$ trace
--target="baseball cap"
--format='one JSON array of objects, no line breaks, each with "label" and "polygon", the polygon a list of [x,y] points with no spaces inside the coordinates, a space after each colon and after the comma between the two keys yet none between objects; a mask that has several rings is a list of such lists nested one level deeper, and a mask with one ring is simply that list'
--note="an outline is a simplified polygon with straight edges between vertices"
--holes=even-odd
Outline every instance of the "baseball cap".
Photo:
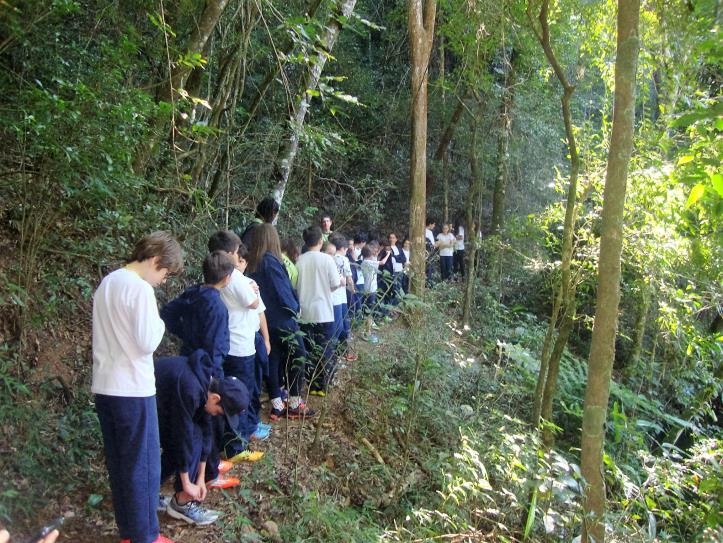
[{"label": "baseball cap", "polygon": [[214,379],[211,384],[210,390],[220,395],[220,404],[223,408],[224,412],[224,416],[230,428],[236,430],[238,427],[239,414],[247,409],[249,402],[249,394],[246,386],[240,380],[235,377],[225,377],[224,379],[218,380]]}]

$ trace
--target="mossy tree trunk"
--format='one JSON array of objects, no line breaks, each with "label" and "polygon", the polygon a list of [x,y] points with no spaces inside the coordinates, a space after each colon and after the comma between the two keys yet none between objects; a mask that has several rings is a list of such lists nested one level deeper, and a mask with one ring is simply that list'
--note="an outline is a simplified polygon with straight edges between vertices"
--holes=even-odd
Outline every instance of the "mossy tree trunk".
[{"label": "mossy tree trunk", "polygon": [[619,0],[617,19],[617,55],[615,69],[615,87],[612,131],[608,159],[603,202],[596,308],[588,367],[588,377],[583,412],[581,450],[581,472],[586,481],[582,543],[603,543],[605,536],[604,516],[605,512],[605,488],[603,472],[603,450],[611,375],[615,352],[615,341],[620,293],[621,261],[624,207],[628,168],[633,145],[635,110],[635,84],[640,43],[638,31],[640,0]]},{"label": "mossy tree trunk", "polygon": [[[281,205],[298,150],[301,133],[306,115],[309,109],[312,97],[310,91],[316,90],[328,56],[319,54],[309,66],[302,82],[302,86],[290,119],[291,132],[286,142],[278,156],[275,168],[275,177],[277,181],[273,194],[276,201]],[[340,0],[331,14],[327,23],[325,34],[321,40],[328,54],[332,51],[342,27],[341,20],[346,20],[351,16],[357,0]]]},{"label": "mossy tree trunk", "polygon": [[475,117],[473,122],[469,156],[471,175],[470,188],[466,204],[466,215],[465,219],[467,238],[465,242],[466,263],[465,286],[464,290],[462,324],[466,330],[469,326],[472,306],[474,302],[477,255],[479,248],[479,223],[478,218],[483,181],[477,156],[477,143],[478,121]]}]

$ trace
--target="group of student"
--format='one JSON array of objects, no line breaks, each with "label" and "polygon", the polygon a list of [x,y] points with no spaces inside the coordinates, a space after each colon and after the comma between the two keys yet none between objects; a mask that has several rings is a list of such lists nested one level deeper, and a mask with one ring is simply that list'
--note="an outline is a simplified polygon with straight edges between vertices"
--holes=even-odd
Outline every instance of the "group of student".
[{"label": "group of student", "polygon": [[427,283],[432,285],[433,265],[434,256],[438,255],[439,261],[440,274],[443,281],[448,281],[465,276],[465,231],[464,224],[461,220],[455,225],[451,223],[442,223],[441,230],[435,235],[436,220],[428,216],[425,223],[425,242],[427,253]]},{"label": "group of student", "polygon": [[[209,489],[235,487],[240,481],[228,473],[236,462],[260,460],[264,452],[249,449],[250,442],[268,440],[273,426],[261,420],[261,389],[268,391],[268,420],[311,418],[316,414],[304,401],[305,392],[323,397],[334,380],[338,359],[357,360],[349,345],[353,320],[366,323],[365,339],[377,343],[374,319],[389,319],[406,289],[406,268],[410,259],[408,240],[400,245],[394,233],[379,241],[360,234],[348,239],[332,231],[331,217],[324,216],[320,225],[304,229],[301,251],[293,240],[281,241],[273,223],[279,206],[269,197],[258,204],[255,219],[240,236],[229,230],[218,231],[208,239],[208,253],[203,262],[203,283],[188,288],[159,311],[153,289],[184,269],[180,244],[167,232],[156,232],[142,238],[135,247],[127,265],[105,276],[95,294],[93,306],[93,365],[92,390],[101,427],[115,515],[122,543],[161,543],[172,541],[160,534],[157,512],[201,526],[215,522],[222,513],[202,506]],[[179,355],[153,358],[166,330],[181,340]],[[174,476],[174,495],[161,496],[160,484]],[[444,240],[434,240],[441,252]]]}]

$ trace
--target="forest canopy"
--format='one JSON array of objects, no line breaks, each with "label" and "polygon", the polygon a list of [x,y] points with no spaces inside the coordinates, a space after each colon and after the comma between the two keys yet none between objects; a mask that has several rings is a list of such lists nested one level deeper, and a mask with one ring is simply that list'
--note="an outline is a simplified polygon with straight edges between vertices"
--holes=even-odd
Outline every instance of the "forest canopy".
[{"label": "forest canopy", "polygon": [[[68,533],[79,541],[112,518],[102,464],[102,442],[90,392],[92,295],[103,276],[123,265],[137,240],[151,231],[169,230],[183,245],[186,272],[156,291],[162,305],[199,280],[209,235],[222,228],[243,234],[261,200],[272,195],[280,204],[276,230],[301,244],[301,230],[330,214],[336,232],[382,239],[392,232],[413,242],[412,289],[376,350],[369,346],[338,386],[339,396],[355,398],[353,407],[332,409],[334,423],[314,429],[366,451],[344,461],[335,448],[303,451],[307,477],[279,447],[272,462],[252,473],[217,531],[218,540],[259,540],[263,521],[276,517],[284,541],[528,541],[572,540],[600,521],[589,516],[588,484],[579,466],[588,377],[594,370],[601,304],[606,302],[604,240],[618,238],[619,304],[614,299],[601,454],[605,536],[612,541],[714,541],[723,537],[721,459],[723,328],[723,185],[721,1],[708,0],[619,0],[409,0],[176,0],[2,0],[0,4],[0,298],[0,465],[7,479],[0,487],[0,522],[23,534],[60,512],[76,512]],[[425,218],[467,229],[467,275],[426,289],[423,228]],[[630,55],[629,107],[618,110],[624,54]],[[609,194],[614,159],[623,157],[622,193]],[[627,51],[619,16],[627,10],[637,16]],[[629,116],[629,151],[615,139],[626,112]],[[618,234],[608,229],[609,208],[619,203]],[[175,344],[165,339],[159,352],[172,353]]]}]

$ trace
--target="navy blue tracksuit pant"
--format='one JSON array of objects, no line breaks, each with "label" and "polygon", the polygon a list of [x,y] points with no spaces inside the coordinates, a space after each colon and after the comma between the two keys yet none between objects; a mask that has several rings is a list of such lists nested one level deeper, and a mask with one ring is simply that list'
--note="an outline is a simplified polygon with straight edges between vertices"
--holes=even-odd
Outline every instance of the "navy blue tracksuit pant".
[{"label": "navy blue tracksuit pant", "polygon": [[[226,457],[230,458],[246,449],[248,441],[257,428],[259,420],[257,412],[253,412],[250,404],[246,411],[239,415],[238,427],[233,429],[227,428],[224,440]],[[256,354],[244,357],[228,355],[224,362],[224,375],[238,378],[247,388],[251,398],[259,394],[257,382]]]},{"label": "navy blue tracksuit pant", "polygon": [[307,323],[301,326],[306,335],[305,340],[307,344],[307,349],[310,354],[311,362],[308,367],[309,379],[311,390],[325,390],[332,380],[335,370],[336,365],[334,352],[335,346],[334,331],[335,333],[335,323],[334,321],[322,323]]},{"label": "navy blue tracksuit pant", "polygon": [[132,543],[151,543],[157,539],[159,532],[157,509],[160,491],[160,445],[156,401],[156,397],[122,397],[97,394],[95,398],[96,410],[100,422],[111,489],[114,513],[121,539],[130,539]]}]

